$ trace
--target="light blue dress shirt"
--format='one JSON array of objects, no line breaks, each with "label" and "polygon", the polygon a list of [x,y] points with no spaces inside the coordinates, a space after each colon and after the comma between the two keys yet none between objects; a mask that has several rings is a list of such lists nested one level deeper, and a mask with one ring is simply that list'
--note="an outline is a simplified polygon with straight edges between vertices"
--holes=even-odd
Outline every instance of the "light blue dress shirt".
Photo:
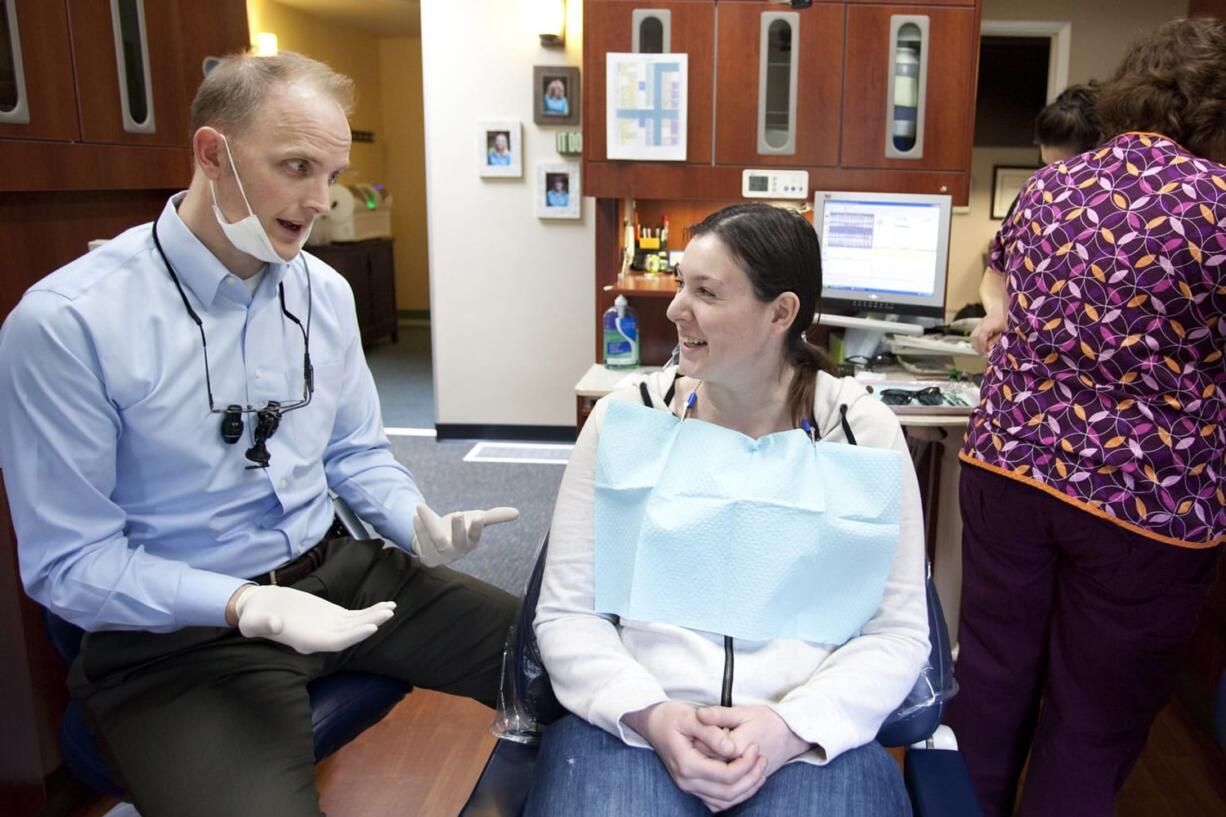
[{"label": "light blue dress shirt", "polygon": [[[338,272],[308,254],[312,297],[310,342],[316,389],[309,406],[286,414],[267,446],[272,462],[267,469],[247,469],[254,417],[246,415],[243,437],[232,446],[220,437],[220,415],[209,413],[201,339],[153,243],[151,224],[138,226],[46,277],[30,289],[0,329],[0,462],[17,535],[22,579],[30,596],[85,630],[130,629],[169,631],[188,626],[223,626],[225,604],[244,578],[261,574],[296,557],[322,539],[333,518],[329,487],[387,539],[408,550],[413,537],[412,514],[422,498],[410,473],[393,459],[383,430],[377,394],[361,348],[352,292]],[[307,281],[303,258],[269,267],[252,293],[182,223],[176,209],[181,193],[169,201],[157,223],[159,239],[205,329],[215,406],[299,400],[303,393],[302,332],[281,313],[276,286],[284,282],[287,309],[307,323]]]}]

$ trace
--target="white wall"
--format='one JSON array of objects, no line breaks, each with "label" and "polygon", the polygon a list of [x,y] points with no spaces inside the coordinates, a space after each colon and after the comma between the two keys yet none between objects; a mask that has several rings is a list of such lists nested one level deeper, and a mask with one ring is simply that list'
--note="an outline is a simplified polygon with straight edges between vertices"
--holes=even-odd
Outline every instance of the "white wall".
[{"label": "white wall", "polygon": [[[536,162],[562,160],[553,146],[557,128],[533,124],[533,65],[581,65],[581,2],[568,3],[567,49],[544,49],[532,24],[531,3],[526,0],[435,0],[421,4],[430,293],[437,423],[571,426],[575,421],[574,385],[594,359],[594,224],[592,199],[583,200],[581,221],[538,220],[534,212]],[[478,174],[478,120],[515,119],[522,121],[524,172],[522,179],[482,179]]]}]

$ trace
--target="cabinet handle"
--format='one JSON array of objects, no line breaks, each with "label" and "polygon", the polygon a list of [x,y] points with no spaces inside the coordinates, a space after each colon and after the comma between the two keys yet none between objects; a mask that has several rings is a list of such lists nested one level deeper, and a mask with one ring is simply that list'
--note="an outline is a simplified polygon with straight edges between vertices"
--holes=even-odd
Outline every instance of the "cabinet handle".
[{"label": "cabinet handle", "polygon": [[0,123],[21,124],[28,124],[30,120],[25,85],[21,45],[14,0],[0,0],[4,13],[0,18],[0,25],[5,26],[5,41],[0,46],[8,48],[8,60],[0,60]]},{"label": "cabinet handle", "polygon": [[795,153],[797,84],[799,53],[799,34],[800,16],[798,12],[763,12],[760,19],[758,113],[757,150],[759,154],[790,155]]},{"label": "cabinet handle", "polygon": [[671,9],[633,9],[632,14],[632,52],[637,53],[671,53]]},{"label": "cabinet handle", "polygon": [[885,143],[885,157],[890,158],[919,159],[923,157],[924,119],[926,104],[926,87],[929,46],[929,17],[925,15],[892,15],[890,29],[889,67],[887,73],[891,80],[888,85]]},{"label": "cabinet handle", "polygon": [[156,132],[147,32],[145,23],[144,0],[110,0],[118,76],[123,129],[131,133],[152,133]]}]

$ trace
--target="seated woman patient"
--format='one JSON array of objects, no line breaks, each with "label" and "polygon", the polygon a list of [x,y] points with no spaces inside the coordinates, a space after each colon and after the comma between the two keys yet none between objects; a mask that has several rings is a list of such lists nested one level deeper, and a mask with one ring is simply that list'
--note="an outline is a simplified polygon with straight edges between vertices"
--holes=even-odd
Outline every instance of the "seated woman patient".
[{"label": "seated woman patient", "polygon": [[559,701],[572,713],[545,730],[527,815],[701,815],[724,810],[737,815],[901,815],[911,813],[897,765],[873,737],[911,689],[929,653],[924,578],[924,547],[918,486],[899,422],[856,382],[827,374],[823,355],[805,339],[821,289],[820,250],[814,228],[794,211],[752,203],[720,210],[693,228],[668,316],[677,326],[680,362],[600,400],[580,435],[560,488],[535,624],[541,652]]}]

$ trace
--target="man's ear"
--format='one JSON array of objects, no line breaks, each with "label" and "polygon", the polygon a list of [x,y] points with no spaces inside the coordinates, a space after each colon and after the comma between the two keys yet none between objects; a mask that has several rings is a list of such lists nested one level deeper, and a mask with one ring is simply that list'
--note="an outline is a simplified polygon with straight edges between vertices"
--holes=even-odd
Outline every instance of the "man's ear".
[{"label": "man's ear", "polygon": [[772,305],[770,316],[772,329],[780,333],[787,333],[796,318],[800,305],[798,296],[792,291],[779,294]]},{"label": "man's ear", "polygon": [[193,134],[192,141],[193,156],[195,164],[208,179],[216,181],[220,178],[228,162],[225,148],[221,134],[212,127],[205,126],[200,128]]}]

